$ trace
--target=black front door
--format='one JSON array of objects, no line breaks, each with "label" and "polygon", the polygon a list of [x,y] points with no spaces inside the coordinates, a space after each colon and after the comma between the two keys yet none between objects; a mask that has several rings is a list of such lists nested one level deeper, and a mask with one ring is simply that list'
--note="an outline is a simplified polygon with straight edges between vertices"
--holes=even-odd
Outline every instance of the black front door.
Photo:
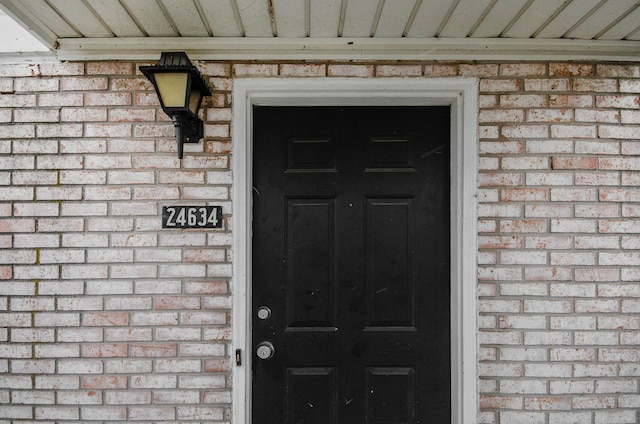
[{"label": "black front door", "polygon": [[252,423],[259,424],[449,423],[451,414],[450,315],[450,111],[448,107],[254,107],[254,148],[252,288]]}]

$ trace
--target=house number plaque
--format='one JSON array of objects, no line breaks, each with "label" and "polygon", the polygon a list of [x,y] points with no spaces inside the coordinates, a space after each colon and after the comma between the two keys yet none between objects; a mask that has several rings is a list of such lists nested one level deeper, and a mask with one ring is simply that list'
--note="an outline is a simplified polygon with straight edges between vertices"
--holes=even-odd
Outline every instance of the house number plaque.
[{"label": "house number plaque", "polygon": [[164,206],[162,212],[162,228],[222,228],[222,206]]}]

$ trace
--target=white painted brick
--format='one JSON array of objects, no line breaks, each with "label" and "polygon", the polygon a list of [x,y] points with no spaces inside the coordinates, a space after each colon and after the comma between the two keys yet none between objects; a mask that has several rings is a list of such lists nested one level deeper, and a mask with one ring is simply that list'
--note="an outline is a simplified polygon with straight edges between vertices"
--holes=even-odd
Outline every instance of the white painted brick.
[{"label": "white painted brick", "polygon": [[640,408],[640,395],[623,395],[618,398],[619,400],[619,406],[623,408]]},{"label": "white painted brick", "polygon": [[499,291],[500,295],[505,296],[546,296],[548,293],[548,288],[546,283],[530,282],[525,283],[521,283],[507,282],[509,283],[499,284]]},{"label": "white painted brick", "polygon": [[199,373],[202,369],[200,360],[182,359],[167,359],[163,360],[155,360],[155,371],[159,373]]},{"label": "white painted brick", "polygon": [[489,345],[518,345],[522,344],[522,333],[515,331],[483,331],[479,333],[478,340],[480,344]]},{"label": "white painted brick", "polygon": [[541,364],[532,364],[524,364],[524,375],[528,377],[532,377],[567,378],[571,376],[572,372],[572,366],[568,364],[553,364],[549,363]]},{"label": "white painted brick", "polygon": [[194,264],[189,265],[159,265],[159,276],[163,278],[186,278],[203,277],[207,276],[206,271],[206,266],[202,265]]},{"label": "white painted brick", "polygon": [[[154,404],[200,404],[200,392],[197,390],[154,390],[152,399]],[[148,402],[144,403],[151,403],[151,398]]]},{"label": "white painted brick", "polygon": [[112,359],[105,362],[105,372],[110,373],[138,374],[143,373],[150,373],[152,370],[152,361],[148,360],[116,360]]},{"label": "white painted brick", "polygon": [[197,376],[183,375],[178,376],[179,382],[179,387],[184,388],[216,389],[224,388],[226,384],[225,381],[225,377],[221,375]]},{"label": "white painted brick", "polygon": [[527,251],[504,251],[500,253],[499,260],[500,264],[511,265],[519,264],[530,265],[542,265],[547,264],[547,252]]},{"label": "white painted brick", "polygon": [[575,153],[580,154],[591,154],[612,155],[616,155],[620,153],[620,147],[619,143],[611,141],[603,140],[599,141],[581,140],[575,140]]},{"label": "white painted brick", "polygon": [[531,94],[508,94],[499,96],[500,105],[502,108],[525,107],[523,108],[544,107],[548,104],[545,95]]},{"label": "white painted brick", "polygon": [[637,422],[637,412],[632,410],[628,411],[596,411],[594,424],[621,424],[628,423],[633,424]]},{"label": "white painted brick", "polygon": [[160,328],[155,330],[155,339],[159,341],[189,341],[200,340],[202,339],[201,330],[198,328]]},{"label": "white painted brick", "polygon": [[11,403],[18,405],[23,404],[39,404],[44,405],[51,404],[49,405],[55,404],[55,393],[38,390],[39,391],[15,391],[15,390],[11,392]]},{"label": "white painted brick", "polygon": [[591,412],[573,411],[571,412],[549,412],[549,424],[593,424]]},{"label": "white painted brick", "polygon": [[612,283],[608,284],[598,284],[598,297],[640,297],[640,287],[636,284],[623,283],[621,284]]},{"label": "white painted brick", "polygon": [[571,340],[572,338],[571,333],[567,332],[537,331],[526,331],[524,334],[524,345],[541,345],[562,346],[571,344]]},{"label": "white painted brick", "polygon": [[499,327],[506,329],[545,329],[547,325],[547,318],[544,316],[520,315],[516,316],[509,315],[505,316],[499,316]]},{"label": "white painted brick", "polygon": [[[553,236],[527,236],[525,239],[525,243],[524,247],[530,249],[539,249],[548,250],[561,249],[563,250],[570,249],[573,244],[574,240],[571,236],[565,236],[555,235]],[[543,213],[547,216],[550,215],[553,217],[557,217],[558,213]]]},{"label": "white painted brick", "polygon": [[22,420],[26,419],[29,420],[34,418],[32,412],[33,408],[30,406],[25,406],[11,405],[9,406],[4,406],[0,411],[0,418],[8,420]]},{"label": "white painted brick", "polygon": [[599,331],[597,332],[576,332],[574,335],[574,343],[579,346],[584,345],[618,345],[618,335],[614,332],[609,332]]},{"label": "white painted brick", "polygon": [[640,253],[634,252],[599,252],[598,264],[606,266],[613,265],[631,266],[635,266],[640,265]]},{"label": "white painted brick", "polygon": [[598,134],[600,138],[607,139],[631,139],[631,140],[640,138],[640,129],[636,126],[630,126],[626,127],[603,125],[598,126]]},{"label": "white painted brick", "polygon": [[573,282],[571,283],[556,283],[551,285],[549,291],[551,296],[558,297],[596,297],[596,289],[595,284],[578,284]]},{"label": "white painted brick", "polygon": [[638,384],[637,380],[626,379],[624,380],[596,380],[595,385],[595,393],[637,393],[638,389]]},{"label": "white painted brick", "polygon": [[141,391],[111,392],[105,393],[105,404],[112,405],[130,405],[151,404],[152,394],[151,396],[152,391]]},{"label": "white painted brick", "polygon": [[522,206],[515,204],[480,204],[478,207],[478,216],[483,217],[517,217],[522,216]]},{"label": "white painted brick", "polygon": [[553,316],[549,318],[550,326],[551,330],[596,330],[596,318],[592,316]]},{"label": "white painted brick", "polygon": [[35,346],[35,356],[39,358],[65,358],[80,357],[80,352],[79,345],[75,344],[63,344],[65,345],[57,344],[42,344]]},{"label": "white painted brick", "polygon": [[572,312],[573,308],[573,303],[568,300],[533,300],[525,299],[524,304],[524,313],[568,313]]},{"label": "white painted brick", "polygon": [[481,300],[479,304],[479,310],[482,312],[489,312],[512,313],[517,313],[521,311],[521,300]]},{"label": "white painted brick", "polygon": [[549,162],[548,158],[544,157],[538,157],[533,156],[529,157],[506,157],[502,159],[502,169],[507,170],[528,170],[545,169],[549,169]]},{"label": "white painted brick", "polygon": [[573,402],[574,408],[581,409],[611,409],[615,401],[615,398],[610,396],[592,396],[587,395],[579,397],[574,397]]},{"label": "white painted brick", "polygon": [[576,300],[575,305],[575,311],[578,313],[607,313],[618,312],[620,306],[618,300],[612,299],[601,299],[596,300]]},{"label": "white painted brick", "polygon": [[640,329],[640,317],[634,316],[598,316],[598,329],[623,330],[636,330]]},{"label": "white painted brick", "polygon": [[182,356],[195,356],[218,357],[225,355],[225,345],[218,343],[192,343],[184,342],[179,344],[179,354]]},{"label": "white painted brick", "polygon": [[602,364],[575,364],[574,369],[575,377],[581,378],[584,377],[600,377],[615,376],[617,368],[616,365]]},{"label": "white painted brick", "polygon": [[596,254],[592,252],[580,252],[576,253],[562,252],[551,252],[549,261],[550,265],[583,265],[583,266],[596,264]]},{"label": "white painted brick", "polygon": [[595,349],[585,348],[580,348],[571,347],[567,348],[551,348],[549,352],[550,358],[551,361],[570,362],[591,362],[595,360],[596,356]]},{"label": "white painted brick", "polygon": [[113,342],[114,341],[152,341],[152,330],[147,328],[134,330],[117,328],[111,328],[105,330],[105,341]]},{"label": "white painted brick", "polygon": [[27,298],[13,298],[10,307],[10,311],[31,311],[33,314],[37,311],[47,311],[54,310],[55,299],[47,297],[29,297]]},{"label": "white painted brick", "polygon": [[[81,360],[62,359],[58,361],[58,373],[63,374],[70,374],[74,375],[81,374],[99,374],[103,372],[103,365],[102,361],[94,360],[89,360],[85,359]],[[97,341],[88,339],[85,341]]]},{"label": "white painted brick", "polygon": [[127,416],[125,407],[115,407],[111,406],[105,407],[99,407],[82,407],[82,416],[83,420],[95,421],[112,420],[126,420]]},{"label": "white painted brick", "polygon": [[224,416],[224,408],[218,407],[192,406],[194,407],[177,407],[177,415],[178,419],[189,420],[222,420]]}]

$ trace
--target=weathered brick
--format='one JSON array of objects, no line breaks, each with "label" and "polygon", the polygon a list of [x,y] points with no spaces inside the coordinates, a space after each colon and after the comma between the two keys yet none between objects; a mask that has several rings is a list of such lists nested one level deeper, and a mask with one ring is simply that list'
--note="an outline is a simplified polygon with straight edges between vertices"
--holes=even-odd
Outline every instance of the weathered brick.
[{"label": "weathered brick", "polygon": [[550,75],[565,76],[581,76],[585,77],[594,75],[593,65],[588,64],[572,63],[549,63],[549,71]]},{"label": "weathered brick", "polygon": [[625,126],[616,126],[602,125],[598,127],[598,133],[601,138],[622,139],[636,139],[640,138],[640,127]]},{"label": "weathered brick", "polygon": [[543,78],[538,78],[534,79],[525,79],[524,83],[524,87],[525,91],[540,91],[547,92],[570,91],[570,80],[563,78],[553,78],[549,79]]},{"label": "weathered brick", "polygon": [[[561,107],[566,108],[568,107],[585,108],[593,107],[595,103],[595,99],[594,96],[588,95],[549,95],[549,107]],[[543,102],[540,106],[544,106]]]},{"label": "weathered brick", "polygon": [[617,80],[613,79],[601,79],[593,78],[585,79],[580,78],[573,80],[573,87],[574,91],[581,92],[579,91],[588,92],[616,92],[618,87]]},{"label": "weathered brick", "polygon": [[60,86],[61,90],[66,91],[85,91],[106,90],[108,87],[108,79],[104,77],[91,77],[93,78],[85,77],[80,78],[76,77],[62,77],[60,80]]},{"label": "weathered brick", "polygon": [[600,95],[596,97],[596,106],[600,108],[611,108],[632,109],[636,109],[640,108],[640,96],[628,95]]},{"label": "weathered brick", "polygon": [[499,96],[500,106],[504,108],[516,108],[520,107],[525,108],[539,108],[547,106],[547,97],[543,95],[533,94],[507,94]]},{"label": "weathered brick", "polygon": [[615,64],[596,64],[596,71],[598,76],[607,77],[615,77],[636,78],[640,78],[640,69],[637,65]]}]

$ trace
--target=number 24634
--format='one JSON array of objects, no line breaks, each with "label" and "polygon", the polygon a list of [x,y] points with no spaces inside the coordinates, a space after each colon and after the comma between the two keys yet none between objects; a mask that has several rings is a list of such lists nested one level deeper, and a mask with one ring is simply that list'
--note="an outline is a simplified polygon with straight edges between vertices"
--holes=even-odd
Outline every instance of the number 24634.
[{"label": "number 24634", "polygon": [[163,228],[221,228],[221,206],[165,206],[163,209]]}]

